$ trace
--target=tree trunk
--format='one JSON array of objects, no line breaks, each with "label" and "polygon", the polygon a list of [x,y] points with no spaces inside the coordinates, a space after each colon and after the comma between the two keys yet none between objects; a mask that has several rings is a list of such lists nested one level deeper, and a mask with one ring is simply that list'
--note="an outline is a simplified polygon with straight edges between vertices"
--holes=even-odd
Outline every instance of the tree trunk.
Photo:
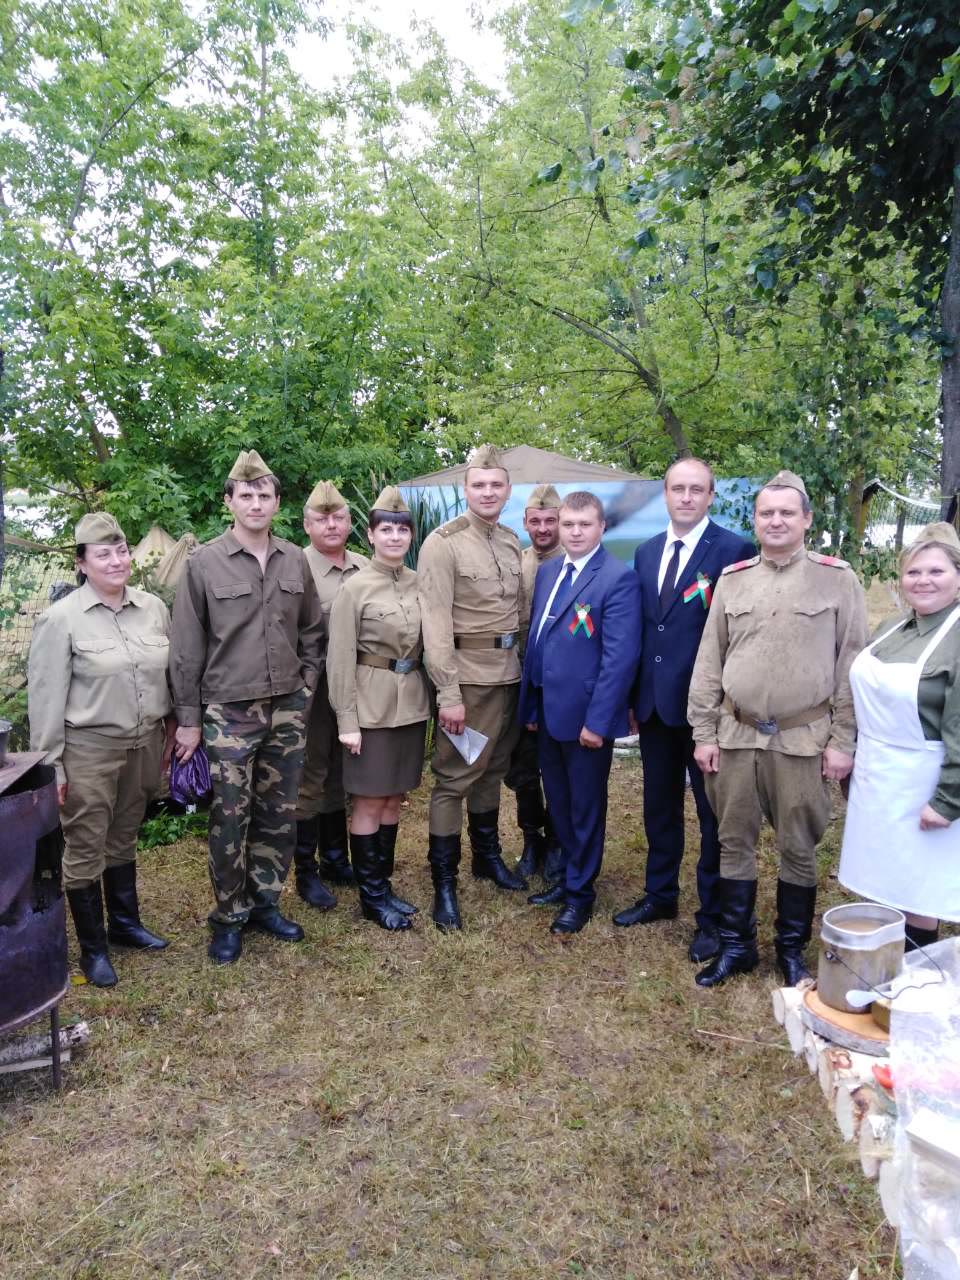
[{"label": "tree trunk", "polygon": [[[3,479],[4,447],[0,443],[0,585],[2,585],[5,556],[5,519]],[[0,428],[2,428],[5,415],[2,411],[5,393],[3,384],[4,370],[4,350],[0,346]]]},{"label": "tree trunk", "polygon": [[943,498],[941,514],[944,518],[957,515],[955,499],[960,490],[960,143],[956,143],[954,154],[953,189],[949,255],[941,296],[941,325],[951,345],[950,354],[943,359],[941,370],[943,447],[941,466],[941,491]]}]

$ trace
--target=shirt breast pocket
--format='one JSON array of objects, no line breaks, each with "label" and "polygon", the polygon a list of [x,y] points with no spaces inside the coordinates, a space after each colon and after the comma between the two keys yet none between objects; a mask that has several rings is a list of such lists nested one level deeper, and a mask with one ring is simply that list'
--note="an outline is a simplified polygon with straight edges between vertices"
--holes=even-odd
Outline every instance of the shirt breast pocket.
[{"label": "shirt breast pocket", "polygon": [[302,579],[289,579],[279,578],[278,585],[281,591],[293,595],[302,595],[304,591],[304,585]]},{"label": "shirt breast pocket", "polygon": [[123,669],[127,664],[124,656],[124,652],[115,640],[103,639],[73,640],[73,666],[77,675],[88,679],[112,675]]},{"label": "shirt breast pocket", "polygon": [[247,582],[217,585],[213,585],[212,590],[214,597],[219,601],[233,601],[252,594],[252,585]]}]

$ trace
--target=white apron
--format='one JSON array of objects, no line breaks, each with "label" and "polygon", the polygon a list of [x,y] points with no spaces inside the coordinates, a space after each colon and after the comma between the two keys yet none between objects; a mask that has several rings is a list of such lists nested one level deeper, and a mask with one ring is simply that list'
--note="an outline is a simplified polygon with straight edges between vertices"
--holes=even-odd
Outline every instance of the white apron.
[{"label": "white apron", "polygon": [[918,690],[924,664],[960,617],[960,605],[949,614],[915,662],[882,662],[872,655],[874,646],[905,624],[905,620],[861,652],[851,665],[850,676],[857,721],[857,749],[849,796],[838,877],[841,883],[855,895],[919,915],[960,922],[960,820],[941,830],[920,831],[919,813],[936,791],[945,750],[942,741],[925,739],[918,711]]}]

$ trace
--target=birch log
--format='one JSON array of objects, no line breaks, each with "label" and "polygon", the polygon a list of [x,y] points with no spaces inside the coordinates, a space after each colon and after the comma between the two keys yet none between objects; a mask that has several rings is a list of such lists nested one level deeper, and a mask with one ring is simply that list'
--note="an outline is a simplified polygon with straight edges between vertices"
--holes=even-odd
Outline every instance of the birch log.
[{"label": "birch log", "polygon": [[[19,1064],[39,1059],[50,1059],[52,1051],[51,1035],[47,1033],[16,1037],[5,1041],[0,1041],[0,1072],[7,1070],[16,1070]],[[61,1052],[66,1052],[89,1041],[90,1032],[88,1023],[82,1021],[72,1026],[60,1028],[59,1037]]]},{"label": "birch log", "polygon": [[859,1140],[859,1150],[861,1167],[866,1177],[872,1180],[878,1178],[882,1163],[893,1156],[893,1144],[896,1120],[894,1116],[885,1112],[871,1112],[866,1115],[860,1129]]},{"label": "birch log", "polygon": [[834,1115],[843,1140],[847,1142],[858,1140],[865,1117],[879,1109],[880,1103],[876,1090],[871,1084],[848,1081],[839,1082],[834,1103]]},{"label": "birch log", "polygon": [[772,993],[772,1006],[774,1018],[779,1025],[784,1026],[787,1008],[799,1008],[802,1001],[802,992],[795,988],[777,988]]},{"label": "birch log", "polygon": [[820,1058],[827,1048],[828,1042],[811,1030],[806,1028],[803,1043],[803,1055],[809,1072],[814,1075],[818,1074]]},{"label": "birch log", "polygon": [[900,1228],[900,1198],[901,1170],[899,1165],[892,1159],[882,1161],[878,1177],[878,1189],[883,1211],[888,1223],[895,1228]]}]

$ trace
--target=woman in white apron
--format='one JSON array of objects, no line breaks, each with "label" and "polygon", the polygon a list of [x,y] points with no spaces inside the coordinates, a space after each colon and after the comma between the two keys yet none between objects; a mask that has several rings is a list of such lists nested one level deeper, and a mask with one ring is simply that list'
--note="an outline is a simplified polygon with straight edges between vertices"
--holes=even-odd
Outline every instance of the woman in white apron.
[{"label": "woman in white apron", "polygon": [[883,623],[870,644],[854,661],[850,676],[856,711],[858,737],[839,870],[839,881],[854,894],[903,910],[907,916],[908,949],[936,941],[939,920],[960,921],[960,813],[960,540],[951,525],[939,523],[928,526],[900,558],[900,594],[911,611],[907,618]]}]

